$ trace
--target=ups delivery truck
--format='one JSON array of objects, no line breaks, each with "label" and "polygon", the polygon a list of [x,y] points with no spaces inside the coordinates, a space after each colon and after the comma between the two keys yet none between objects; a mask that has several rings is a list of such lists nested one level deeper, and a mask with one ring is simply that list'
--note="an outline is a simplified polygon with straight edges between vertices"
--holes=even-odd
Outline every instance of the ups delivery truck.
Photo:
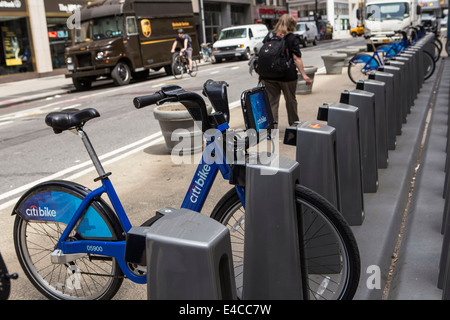
[{"label": "ups delivery truck", "polygon": [[198,57],[199,48],[191,0],[103,0],[88,3],[72,16],[74,25],[74,44],[66,49],[65,55],[67,67],[69,72],[65,77],[72,78],[74,86],[80,90],[91,88],[92,82],[102,77],[112,78],[116,85],[127,85],[131,79],[145,79],[148,75],[150,69],[157,71],[162,67],[170,75],[172,59],[171,48],[180,28],[191,37],[193,49],[193,58]]}]

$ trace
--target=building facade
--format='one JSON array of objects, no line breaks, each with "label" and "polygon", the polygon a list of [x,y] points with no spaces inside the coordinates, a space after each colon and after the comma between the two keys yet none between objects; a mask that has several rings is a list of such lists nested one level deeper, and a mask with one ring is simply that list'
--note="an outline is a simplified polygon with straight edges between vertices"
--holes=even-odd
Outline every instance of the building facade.
[{"label": "building facade", "polygon": [[330,22],[334,30],[333,35],[334,37],[347,36],[350,28],[355,26],[359,23],[356,18],[356,11],[362,0],[288,0],[288,5],[290,10],[297,10],[298,14],[299,20],[314,20],[314,15],[317,13],[322,19]]},{"label": "building facade", "polygon": [[[0,0],[0,82],[7,82],[23,79],[64,73],[66,66],[64,58],[64,49],[72,43],[71,33],[67,25],[68,19],[72,16],[75,9],[89,2],[89,0]],[[194,14],[197,22],[197,31],[201,42],[214,42],[223,28],[235,25],[258,23],[265,23],[269,29],[273,28],[281,15],[288,12],[296,18],[301,19],[312,19],[317,5],[317,10],[323,17],[327,17],[331,7],[333,11],[335,32],[346,31],[352,23],[350,15],[352,1],[356,4],[358,0],[192,0]]]},{"label": "building facade", "polygon": [[71,43],[71,34],[68,29],[66,22],[76,8],[86,3],[88,0],[0,0],[0,82],[11,81],[18,79],[35,77],[48,74],[65,67],[64,56],[64,48]]}]

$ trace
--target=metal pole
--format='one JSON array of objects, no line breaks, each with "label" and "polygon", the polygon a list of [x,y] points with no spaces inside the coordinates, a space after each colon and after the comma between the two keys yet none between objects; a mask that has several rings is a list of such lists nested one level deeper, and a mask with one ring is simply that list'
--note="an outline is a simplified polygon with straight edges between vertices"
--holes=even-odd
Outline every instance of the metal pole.
[{"label": "metal pole", "polygon": [[202,39],[204,43],[207,43],[206,36],[205,28],[205,24],[204,11],[203,0],[199,0],[200,12],[201,17],[202,35]]}]

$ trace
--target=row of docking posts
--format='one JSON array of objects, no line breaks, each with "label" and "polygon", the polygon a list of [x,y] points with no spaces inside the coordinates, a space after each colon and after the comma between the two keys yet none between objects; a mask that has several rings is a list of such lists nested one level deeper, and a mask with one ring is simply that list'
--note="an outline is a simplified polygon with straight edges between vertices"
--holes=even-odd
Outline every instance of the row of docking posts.
[{"label": "row of docking posts", "polygon": [[[342,92],[339,102],[327,103],[319,107],[318,120],[328,122],[299,122],[286,130],[285,143],[296,145],[296,160],[281,157],[277,169],[249,162],[245,168],[245,233],[242,290],[239,298],[247,300],[262,299],[304,299],[307,294],[306,275],[299,267],[300,260],[298,247],[292,239],[297,239],[295,195],[292,191],[298,182],[322,195],[337,207],[350,225],[361,225],[364,220],[363,193],[378,192],[378,169],[388,167],[388,151],[396,149],[396,136],[400,135],[416,96],[421,88],[424,78],[422,54],[428,42],[434,40],[433,36],[426,36],[415,45],[388,62],[366,80],[358,83],[355,89]],[[237,293],[229,230],[223,225],[205,215],[185,209],[166,208],[160,211],[156,222],[150,226],[134,227],[127,233],[125,261],[147,267],[147,291],[149,299],[209,300],[214,299],[237,300]],[[277,174],[262,174],[262,170],[275,170]]]},{"label": "row of docking posts", "polygon": [[[443,197],[445,200],[441,232],[444,236],[441,252],[439,268],[439,274],[437,287],[443,290],[442,299],[446,300],[450,300],[450,128],[450,113],[448,113],[447,126],[447,139],[446,152],[445,175],[445,180],[444,184]],[[449,111],[450,109],[450,98],[449,100]]]},{"label": "row of docking posts", "polygon": [[370,74],[368,79],[359,81],[355,89],[342,91],[339,102],[325,103],[319,107],[317,119],[326,122],[326,124],[308,121],[298,123],[289,129],[290,133],[285,135],[285,143],[296,144],[297,148],[296,158],[301,165],[300,183],[322,195],[338,208],[350,226],[362,225],[365,217],[363,193],[376,193],[379,187],[378,178],[378,169],[387,168],[389,164],[389,151],[396,150],[396,137],[402,134],[402,127],[407,121],[407,117],[422,86],[424,77],[423,52],[434,39],[434,34],[428,34],[413,46],[384,63],[377,71]]}]

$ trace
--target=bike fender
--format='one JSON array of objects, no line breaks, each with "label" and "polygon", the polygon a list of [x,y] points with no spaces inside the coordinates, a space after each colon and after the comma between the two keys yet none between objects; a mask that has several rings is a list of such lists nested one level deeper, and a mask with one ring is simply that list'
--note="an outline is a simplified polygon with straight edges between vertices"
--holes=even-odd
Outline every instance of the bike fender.
[{"label": "bike fender", "polygon": [[[379,52],[383,52],[385,57],[394,57],[396,56],[395,51],[395,49],[388,45],[384,45],[377,48],[378,53]],[[395,53],[392,53],[393,51]],[[389,53],[390,51],[391,53]]]},{"label": "bike fender", "polygon": [[[59,180],[41,183],[35,186],[30,189],[22,196],[13,209],[12,215],[18,214],[24,219],[28,221],[56,221],[67,224],[69,222],[82,200],[91,190],[74,182]],[[124,232],[116,215],[106,202],[101,199],[96,199],[87,209],[76,228],[78,233],[85,238],[103,238],[111,240],[115,235],[110,230],[114,230],[116,234],[124,236]]]},{"label": "bike fender", "polygon": [[350,62],[355,63],[368,63],[370,60],[369,66],[372,67],[377,67],[378,65],[377,61],[374,59],[373,59],[371,54],[360,53],[360,54],[355,55],[350,61]]}]

